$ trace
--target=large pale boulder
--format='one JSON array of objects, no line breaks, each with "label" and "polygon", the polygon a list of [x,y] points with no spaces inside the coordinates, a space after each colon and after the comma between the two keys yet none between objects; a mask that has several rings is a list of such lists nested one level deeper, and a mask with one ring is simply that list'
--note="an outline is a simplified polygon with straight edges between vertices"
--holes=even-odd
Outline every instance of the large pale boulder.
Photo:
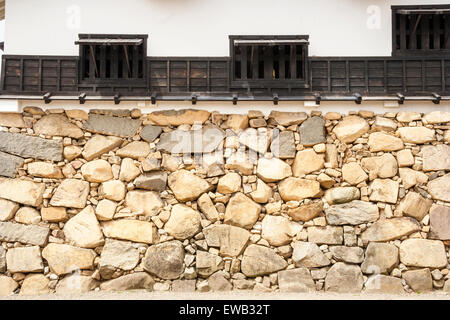
[{"label": "large pale boulder", "polygon": [[410,270],[403,272],[402,276],[408,286],[414,291],[419,293],[432,291],[433,287],[433,281],[431,273],[427,267],[423,269]]},{"label": "large pale boulder", "polygon": [[178,126],[182,124],[188,124],[203,123],[210,117],[210,112],[205,110],[185,109],[180,110],[172,110],[156,111],[151,113],[147,115],[148,120],[153,124],[164,126]]},{"label": "large pale boulder", "polygon": [[43,196],[45,189],[45,184],[41,183],[32,182],[32,181],[16,179],[0,178],[0,198],[8,200],[22,204],[36,207],[41,205],[43,200]]},{"label": "large pale boulder", "polygon": [[90,161],[120,146],[123,140],[117,137],[111,136],[105,136],[97,134],[88,140],[84,147],[82,154],[86,160]]},{"label": "large pale boulder", "polygon": [[124,147],[118,150],[117,149],[116,155],[123,158],[130,158],[135,159],[137,160],[141,158],[145,158],[150,152],[150,147],[149,143],[142,141],[133,141]]},{"label": "large pale boulder", "polygon": [[419,221],[420,221],[427,215],[430,208],[433,203],[432,199],[427,199],[423,197],[418,193],[411,191],[402,199],[400,203],[399,208],[405,216],[409,216],[414,218]]},{"label": "large pale boulder", "polygon": [[447,263],[446,251],[443,242],[438,240],[416,239],[406,239],[400,246],[400,261],[407,266],[416,267],[442,268],[446,266],[448,262]]},{"label": "large pale boulder", "polygon": [[269,132],[267,128],[259,128],[257,129],[253,128],[249,128],[239,133],[238,139],[239,143],[246,146],[251,150],[258,153],[263,155],[267,152],[270,142]]},{"label": "large pale boulder", "polygon": [[357,293],[361,291],[363,287],[364,281],[363,276],[359,267],[360,266],[354,265],[346,264],[342,262],[337,262],[330,268],[325,279],[325,291],[343,293]]},{"label": "large pale boulder", "polygon": [[322,227],[315,226],[313,227],[307,227],[308,241],[317,244],[340,245],[343,243],[343,227],[330,226]]},{"label": "large pale boulder", "polygon": [[63,115],[59,114],[50,114],[43,117],[34,124],[33,128],[35,133],[39,135],[43,134],[49,136],[58,136],[69,137],[77,139],[81,139],[84,135],[83,131],[77,126],[71,122],[70,122],[68,118]]},{"label": "large pale boulder", "polygon": [[42,162],[32,162],[27,165],[28,174],[35,177],[49,178],[54,179],[59,179],[64,178],[61,169],[54,164],[50,163]]},{"label": "large pale boulder", "polygon": [[367,180],[368,176],[366,173],[357,162],[349,162],[351,163],[344,164],[342,168],[342,178],[347,182],[352,185],[356,185],[362,182]]},{"label": "large pale boulder", "polygon": [[128,182],[132,181],[141,174],[141,172],[137,166],[134,163],[133,159],[129,158],[124,158],[121,163],[121,167],[120,171],[119,178],[122,181]]},{"label": "large pale boulder", "polygon": [[228,173],[224,176],[220,178],[218,182],[216,191],[223,194],[231,194],[236,192],[240,190],[241,184],[241,176],[237,173],[233,172],[229,172],[231,173]]},{"label": "large pale boulder", "polygon": [[118,180],[111,180],[106,182],[102,183],[99,189],[99,195],[107,199],[115,201],[121,201],[125,198],[126,190],[124,183]]},{"label": "large pale boulder", "polygon": [[450,122],[450,112],[444,111],[432,111],[434,112],[427,113],[423,118],[423,120],[427,122],[429,124],[434,124],[445,123]]},{"label": "large pale boulder", "polygon": [[288,127],[288,126],[301,124],[303,122],[308,118],[306,113],[304,112],[289,112],[271,111],[270,115],[269,116],[269,120],[271,120],[275,122],[275,123],[279,125]]},{"label": "large pale boulder", "polygon": [[371,152],[376,152],[383,151],[388,152],[400,150],[404,148],[403,142],[401,139],[389,134],[382,132],[374,132],[369,135],[368,144]]},{"label": "large pale boulder", "polygon": [[335,188],[329,189],[325,192],[324,197],[328,204],[332,205],[335,204],[341,204],[349,202],[360,198],[360,192],[358,188],[354,187],[337,187]]},{"label": "large pale boulder", "polygon": [[61,183],[51,198],[50,205],[57,207],[63,207],[83,209],[86,205],[88,196],[90,191],[90,187],[88,182],[75,179],[64,179]]},{"label": "large pale boulder", "polygon": [[301,242],[299,241],[294,243],[292,257],[293,262],[294,262],[296,267],[314,268],[318,268],[330,265],[331,263],[329,259],[325,255],[319,248],[317,244],[308,242]]},{"label": "large pale boulder", "polygon": [[336,261],[340,261],[348,263],[357,264],[361,264],[359,263],[363,262],[364,256],[364,251],[363,249],[359,247],[339,246],[333,246],[329,248],[329,249],[333,256],[333,257]]},{"label": "large pale boulder", "polygon": [[393,177],[397,174],[398,168],[398,164],[394,156],[390,153],[386,153],[382,155],[377,157],[371,157],[363,158],[361,161],[362,168],[369,173],[369,179],[373,180],[378,177],[381,178],[389,178]]},{"label": "large pale boulder", "polygon": [[293,175],[296,177],[302,176],[319,170],[324,167],[324,157],[322,154],[318,154],[311,148],[297,152],[292,168]]},{"label": "large pale boulder", "polygon": [[243,256],[241,264],[241,268],[242,272],[248,277],[254,277],[266,275],[275,272],[285,269],[287,266],[287,262],[273,250],[269,248],[263,246],[257,245],[252,244],[245,250]]},{"label": "large pale boulder", "polygon": [[291,217],[293,221],[301,221],[305,222],[313,219],[320,215],[323,211],[323,202],[321,201],[317,201],[303,205],[300,206],[296,208],[289,208],[287,213]]},{"label": "large pale boulder", "polygon": [[75,247],[65,244],[49,243],[42,251],[42,256],[47,262],[52,272],[58,275],[63,275],[76,270],[85,269],[92,270],[94,267],[94,259],[96,255],[94,251],[90,249],[84,249]]},{"label": "large pale boulder", "polygon": [[266,215],[262,222],[262,231],[261,236],[268,241],[270,245],[275,246],[280,246],[285,245],[291,242],[293,237],[301,230],[301,225],[295,222],[290,221],[286,217],[280,216]]},{"label": "large pale boulder", "polygon": [[450,207],[439,205],[432,204],[430,211],[430,225],[431,229],[429,234],[429,238],[443,240],[450,240]]},{"label": "large pale boulder", "polygon": [[366,281],[364,293],[373,294],[404,294],[406,293],[403,287],[401,279],[395,277],[378,274],[372,276]]},{"label": "large pale boulder", "polygon": [[406,236],[421,230],[420,224],[414,219],[406,217],[400,217],[391,219],[381,220],[376,222],[362,233],[361,237],[363,241],[384,242],[399,239],[404,236]]},{"label": "large pale boulder", "polygon": [[24,120],[22,114],[20,113],[0,112],[0,126],[7,127],[22,128],[26,128],[30,127]]},{"label": "large pale boulder", "polygon": [[174,237],[175,239],[184,240],[192,237],[196,234],[201,230],[201,224],[200,226],[201,217],[199,212],[191,208],[181,204],[175,204],[172,208],[170,217],[164,227],[168,234]]},{"label": "large pale boulder", "polygon": [[366,274],[388,274],[398,265],[399,261],[399,252],[398,248],[394,245],[387,243],[382,243],[370,242],[366,250],[364,262],[362,263],[361,268],[362,272]]},{"label": "large pale boulder", "polygon": [[19,208],[19,204],[16,203],[8,200],[2,199],[0,199],[0,221],[6,221],[12,219]]},{"label": "large pale boulder", "polygon": [[14,294],[14,291],[18,288],[19,284],[10,277],[2,275],[0,275],[0,297],[5,297]]},{"label": "large pale boulder", "polygon": [[197,203],[201,212],[205,215],[205,217],[213,223],[217,221],[219,219],[219,215],[217,210],[208,194],[204,193],[197,199]]},{"label": "large pale boulder", "polygon": [[144,258],[143,259],[143,266],[145,270],[151,274],[163,279],[167,279],[171,280],[176,279],[184,272],[184,259],[185,255],[183,246],[181,242],[175,240],[173,241],[165,242],[160,244],[154,245],[148,248]]},{"label": "large pale boulder", "polygon": [[295,268],[297,269],[284,270],[278,272],[278,281],[279,287],[281,292],[314,292],[316,289],[314,281],[311,276],[310,271],[306,268]]},{"label": "large pale boulder", "polygon": [[151,276],[145,272],[136,272],[134,273],[125,275],[118,278],[107,281],[100,284],[100,289],[107,291],[121,291],[141,289],[145,289],[148,291],[152,291],[155,282]]},{"label": "large pale boulder", "polygon": [[370,195],[370,200],[395,204],[397,201],[399,189],[399,183],[396,181],[388,179],[375,179],[370,186],[372,191]]},{"label": "large pale boulder", "polygon": [[445,144],[441,144],[434,146],[425,146],[422,148],[423,164],[423,171],[429,171],[450,170],[450,146]]},{"label": "large pale boulder", "polygon": [[37,246],[32,246],[30,247],[25,247],[9,248],[6,254],[6,258],[7,270],[12,273],[19,273],[42,272],[44,267],[41,255],[40,248]]},{"label": "large pale boulder", "polygon": [[245,229],[238,227],[223,224],[219,225],[212,225],[202,230],[207,243],[209,245],[207,246],[219,248],[221,256],[229,256],[233,257],[237,256],[241,254],[250,237],[250,233]]},{"label": "large pale boulder", "polygon": [[435,140],[435,130],[429,129],[425,127],[402,127],[397,130],[397,132],[400,136],[403,141],[403,142],[407,143],[422,144],[431,142]]},{"label": "large pale boulder", "polygon": [[27,225],[19,223],[5,222],[0,222],[0,241],[13,242],[20,242],[25,244],[29,244],[39,246],[44,246],[47,240],[51,230],[47,227],[43,227],[36,225]]},{"label": "large pale boulder", "polygon": [[163,209],[164,203],[160,197],[158,193],[151,191],[146,191],[134,190],[128,192],[125,199],[125,203],[126,207],[130,209],[133,212],[138,213],[142,213],[147,216],[153,216],[157,214],[162,207]]},{"label": "large pale boulder", "polygon": [[450,202],[450,173],[447,173],[447,174],[439,178],[435,179],[427,183],[428,192],[432,197],[433,199],[448,202]]},{"label": "large pale boulder", "polygon": [[350,143],[354,141],[361,136],[369,131],[370,127],[366,120],[358,116],[347,116],[334,127],[333,132],[341,142]]},{"label": "large pale boulder", "polygon": [[399,175],[402,181],[402,183],[405,189],[408,189],[416,185],[422,185],[428,182],[428,176],[422,172],[421,171],[417,171],[409,168],[399,168]]},{"label": "large pale boulder", "polygon": [[94,288],[98,286],[98,282],[90,276],[86,276],[76,273],[65,277],[59,281],[55,289],[57,295],[75,295],[88,292],[93,290]]},{"label": "large pale boulder", "polygon": [[68,221],[65,225],[63,230],[67,240],[72,243],[79,247],[86,248],[95,248],[103,244],[104,240],[102,232],[94,211],[93,206],[88,206],[83,210]]},{"label": "large pale boulder", "polygon": [[288,201],[292,200],[296,201],[300,201],[307,198],[314,198],[319,196],[321,192],[320,183],[316,181],[312,180],[303,179],[291,177],[282,181],[278,186],[279,192],[281,197],[284,201]]},{"label": "large pale boulder", "polygon": [[290,166],[285,162],[277,158],[272,158],[270,159],[262,157],[258,159],[257,170],[256,175],[261,179],[266,182],[274,182],[279,181],[292,175],[292,171]]},{"label": "large pale boulder", "polygon": [[358,200],[355,200],[350,202],[342,204],[333,205],[325,209],[326,217],[329,224],[334,225],[348,225],[346,224],[357,225],[370,222],[378,221],[379,215],[379,211],[377,205],[372,203]]},{"label": "large pale boulder", "polygon": [[91,182],[99,183],[104,182],[110,180],[114,178],[111,165],[105,160],[99,159],[101,160],[96,160],[88,162],[81,167],[81,172],[85,180]]},{"label": "large pale boulder", "polygon": [[212,186],[205,180],[186,170],[179,170],[169,175],[168,180],[168,184],[177,199],[182,202],[191,201],[196,199],[202,194],[211,190]]},{"label": "large pale boulder", "polygon": [[250,195],[255,202],[260,203],[267,203],[272,196],[273,194],[273,190],[265,183],[261,179],[257,179],[256,185],[256,189],[254,191],[250,193]]},{"label": "large pale boulder", "polygon": [[106,279],[110,279],[116,269],[126,270],[124,271],[132,270],[136,267],[139,261],[139,254],[138,249],[135,248],[131,242],[120,241],[111,239],[107,239],[105,245],[102,250],[99,263],[99,270],[102,278]]},{"label": "large pale boulder", "polygon": [[50,293],[50,291],[49,284],[50,280],[42,274],[37,274],[35,275],[28,275],[24,280],[22,284],[21,289],[19,294],[22,295],[42,295]]},{"label": "large pale boulder", "polygon": [[224,266],[223,258],[216,254],[203,251],[197,251],[196,258],[195,256],[196,263],[195,265],[198,275],[202,277],[207,277],[219,270],[222,270]]},{"label": "large pale boulder", "polygon": [[224,219],[224,223],[240,227],[247,229],[251,229],[258,219],[261,210],[261,206],[246,196],[242,193],[239,192],[234,195],[230,199],[226,208]]},{"label": "large pale boulder", "polygon": [[144,221],[136,220],[120,219],[122,220],[117,220],[109,221],[102,223],[102,229],[105,237],[136,242],[151,244],[157,242],[158,238],[157,230],[153,223],[148,222]]}]

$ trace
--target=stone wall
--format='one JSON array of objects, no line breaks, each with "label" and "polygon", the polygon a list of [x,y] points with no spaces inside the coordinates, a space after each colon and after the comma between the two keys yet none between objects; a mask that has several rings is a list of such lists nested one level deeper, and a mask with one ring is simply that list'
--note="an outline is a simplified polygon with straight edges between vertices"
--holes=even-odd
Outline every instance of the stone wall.
[{"label": "stone wall", "polygon": [[144,115],[138,110],[49,110],[28,106],[22,114],[0,113],[0,234],[0,295],[84,292],[90,290],[118,290],[143,289],[183,291],[236,290],[280,291],[382,292],[395,293],[435,291],[450,292],[449,259],[450,231],[450,113],[437,111],[425,115],[406,111],[376,115],[368,111],[345,115],[334,113],[273,112],[265,117],[260,111],[251,111],[246,115],[229,115],[198,110],[162,111]]}]

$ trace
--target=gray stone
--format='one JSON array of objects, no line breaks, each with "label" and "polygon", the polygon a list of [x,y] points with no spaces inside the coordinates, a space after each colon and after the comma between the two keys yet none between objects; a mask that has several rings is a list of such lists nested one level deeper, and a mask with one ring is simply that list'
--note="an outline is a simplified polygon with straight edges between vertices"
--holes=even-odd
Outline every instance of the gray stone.
[{"label": "gray stone", "polygon": [[398,248],[394,245],[387,243],[382,243],[370,242],[366,250],[365,257],[364,261],[361,266],[362,272],[365,274],[388,274],[398,265],[399,261],[399,252]]},{"label": "gray stone", "polygon": [[241,264],[241,269],[244,274],[249,277],[253,277],[266,275],[275,272],[285,269],[287,266],[287,262],[273,250],[264,246],[256,245],[251,244],[244,252]]},{"label": "gray stone", "polygon": [[0,247],[0,273],[2,273],[6,271],[6,251],[1,245]]},{"label": "gray stone", "polygon": [[335,292],[342,293],[357,293],[361,291],[363,287],[364,281],[363,276],[359,267],[360,266],[346,264],[342,262],[337,262],[329,270],[325,279],[325,291]]},{"label": "gray stone", "polygon": [[299,128],[300,138],[300,144],[307,146],[311,146],[322,143],[326,142],[326,136],[324,124],[324,120],[321,117],[315,116],[308,119],[301,124]]},{"label": "gray stone", "polygon": [[147,126],[144,126],[140,134],[141,138],[146,141],[148,142],[152,142],[157,138],[159,137],[162,131],[161,127],[157,126],[149,125],[145,125]]},{"label": "gray stone", "polygon": [[433,239],[444,240],[450,240],[450,207],[438,205],[433,204],[430,210],[430,215],[429,213],[430,221],[430,225],[431,229],[429,234],[429,238]]},{"label": "gray stone", "polygon": [[134,182],[135,186],[139,189],[143,189],[151,191],[156,191],[160,192],[165,190],[167,183],[167,172],[163,171],[154,171],[149,173],[145,173],[137,177]]},{"label": "gray stone", "polygon": [[329,259],[326,257],[315,243],[303,242],[295,242],[293,250],[292,258],[294,262],[296,267],[316,268],[319,267],[328,266],[330,263]]},{"label": "gray stone", "polygon": [[182,244],[180,241],[174,240],[149,247],[143,260],[143,266],[146,271],[162,279],[170,279],[170,280],[178,278],[184,272],[184,249]]},{"label": "gray stone", "polygon": [[17,133],[0,132],[0,151],[25,158],[32,158],[42,160],[63,161],[63,148],[62,141],[50,140],[37,137],[28,136]]},{"label": "gray stone", "polygon": [[335,204],[341,204],[349,202],[360,198],[360,192],[358,188],[354,187],[338,187],[327,190],[324,195],[324,198],[330,205]]},{"label": "gray stone", "polygon": [[279,287],[281,292],[314,292],[316,289],[314,281],[311,276],[310,271],[306,268],[296,268],[298,269],[293,269],[281,271],[278,272],[278,281]]},{"label": "gray stone", "polygon": [[120,117],[124,117],[124,118],[132,116],[131,115],[131,111],[128,109],[92,109],[88,112],[91,114],[105,115],[109,116]]},{"label": "gray stone", "polygon": [[100,115],[90,113],[89,116],[88,121],[84,123],[83,128],[88,131],[91,132],[122,137],[131,137],[135,135],[142,122],[141,120],[135,120],[123,118]]},{"label": "gray stone", "polygon": [[129,242],[107,239],[105,245],[102,250],[99,263],[100,271],[102,278],[107,279],[111,278],[112,273],[117,269],[126,270],[124,271],[132,270],[136,267],[139,261],[139,253],[137,249],[133,246],[133,243]]},{"label": "gray stone", "polygon": [[38,272],[42,272],[44,268],[40,250],[38,246],[34,246],[30,247],[24,247],[12,248],[8,249],[6,254],[7,266],[8,271],[12,273],[21,273]]},{"label": "gray stone", "polygon": [[231,291],[233,287],[231,283],[226,279],[221,271],[217,271],[208,278],[208,283],[212,290],[213,291]]},{"label": "gray stone", "polygon": [[23,158],[12,155],[6,153],[0,152],[0,176],[11,177],[9,178],[14,178],[18,169],[22,166],[24,160]]},{"label": "gray stone", "polygon": [[422,148],[423,162],[423,171],[433,171],[446,170],[450,170],[450,146],[445,144],[442,144],[434,146],[425,146]]},{"label": "gray stone", "polygon": [[284,131],[277,133],[279,134],[275,134],[272,138],[272,142],[270,146],[271,151],[274,156],[283,159],[288,159],[295,158],[296,152],[294,133],[291,131]]},{"label": "gray stone", "polygon": [[333,205],[325,209],[326,216],[327,220],[330,225],[344,225],[348,224],[355,225],[371,222],[378,220],[379,216],[379,211],[377,205],[372,203],[358,200],[355,200],[348,203]]},{"label": "gray stone", "polygon": [[157,145],[158,150],[175,154],[207,153],[210,153],[216,150],[225,137],[224,131],[218,127],[213,125],[208,125],[199,130],[193,130],[189,131],[177,130],[161,134],[160,139]]},{"label": "gray stone", "polygon": [[138,272],[130,274],[118,278],[101,283],[100,288],[101,290],[112,291],[122,291],[140,289],[146,289],[151,291],[155,282],[151,276],[144,272]]},{"label": "gray stone", "polygon": [[408,270],[401,275],[411,289],[418,293],[426,292],[431,291],[433,287],[433,283],[431,273],[429,269],[425,268],[426,269]]},{"label": "gray stone", "polygon": [[421,230],[421,226],[415,219],[407,217],[398,217],[400,218],[395,218],[378,221],[374,223],[366,230],[362,233],[361,237],[363,241],[372,242],[384,242],[399,239],[404,236],[406,236]]},{"label": "gray stone", "polygon": [[174,280],[172,283],[172,291],[175,292],[195,292],[196,284],[196,280],[194,279],[192,280]]},{"label": "gray stone", "polygon": [[33,245],[42,246],[46,244],[51,229],[35,225],[27,225],[9,222],[0,222],[0,240],[8,242],[20,242],[25,244],[29,244]]},{"label": "gray stone", "polygon": [[399,278],[383,275],[376,274],[378,275],[371,276],[367,281],[366,280],[364,293],[377,294],[404,294],[406,293],[404,289],[402,284],[402,280]]},{"label": "gray stone", "polygon": [[333,256],[333,257],[336,261],[340,261],[348,263],[356,264],[360,264],[363,261],[364,257],[364,251],[362,248],[358,247],[336,246],[333,246],[329,248],[329,249]]}]

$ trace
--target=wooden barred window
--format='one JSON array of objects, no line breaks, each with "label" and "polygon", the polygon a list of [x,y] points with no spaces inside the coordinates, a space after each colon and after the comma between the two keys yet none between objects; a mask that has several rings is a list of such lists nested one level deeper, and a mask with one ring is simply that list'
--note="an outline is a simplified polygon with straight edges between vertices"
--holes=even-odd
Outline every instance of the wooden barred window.
[{"label": "wooden barred window", "polygon": [[118,83],[138,82],[143,81],[146,77],[146,53],[147,35],[107,35],[79,34],[79,40],[74,43],[80,45],[80,79],[85,82]]},{"label": "wooden barred window", "polygon": [[308,87],[307,83],[308,75],[308,67],[307,63],[308,55],[309,36],[230,36],[230,49],[232,68],[230,68],[232,84],[239,87],[264,87],[268,88],[285,87]]},{"label": "wooden barred window", "polygon": [[417,55],[426,54],[426,55],[433,54],[441,55],[450,53],[450,5],[425,5],[423,6],[392,6],[393,44],[393,55],[409,55],[413,54]]}]

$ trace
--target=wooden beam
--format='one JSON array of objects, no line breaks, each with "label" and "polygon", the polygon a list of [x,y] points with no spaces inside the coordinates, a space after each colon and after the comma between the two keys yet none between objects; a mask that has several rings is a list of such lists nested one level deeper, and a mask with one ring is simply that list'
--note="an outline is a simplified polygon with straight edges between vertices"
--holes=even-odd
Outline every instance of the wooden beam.
[{"label": "wooden beam", "polygon": [[90,50],[90,55],[91,57],[90,61],[90,65],[94,67],[95,74],[92,74],[92,70],[90,76],[93,77],[98,77],[99,75],[99,74],[95,57],[95,53],[94,50],[93,45],[91,45],[89,46]]}]

